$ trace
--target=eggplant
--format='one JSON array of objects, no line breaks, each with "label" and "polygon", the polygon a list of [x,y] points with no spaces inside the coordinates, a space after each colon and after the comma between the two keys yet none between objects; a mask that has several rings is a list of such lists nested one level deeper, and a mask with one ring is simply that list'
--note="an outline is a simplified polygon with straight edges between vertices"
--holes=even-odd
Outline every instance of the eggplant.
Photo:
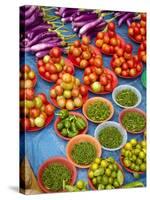
[{"label": "eggplant", "polygon": [[133,17],[134,15],[134,13],[133,12],[129,12],[127,13],[119,19],[118,24],[119,28],[121,26],[123,22],[124,22],[129,18]]},{"label": "eggplant", "polygon": [[65,23],[71,22],[71,18],[72,19],[69,15],[69,17],[63,18],[61,18],[61,21]]},{"label": "eggplant", "polygon": [[74,23],[76,22],[73,22],[73,27],[79,27],[79,28],[84,26],[84,25],[94,21],[96,20],[92,19],[90,20],[78,22]]},{"label": "eggplant", "polygon": [[47,50],[38,51],[35,55],[37,58],[42,58],[49,53],[49,49]]},{"label": "eggplant", "polygon": [[23,18],[25,20],[31,17],[35,12],[38,8],[37,6],[32,6],[26,11],[24,11],[20,10],[20,14],[21,18]]},{"label": "eggplant", "polygon": [[94,29],[96,25],[103,21],[103,19],[104,18],[100,17],[94,21],[91,22],[86,24],[80,29],[79,33],[81,36],[87,32],[93,29],[93,27]]},{"label": "eggplant", "polygon": [[58,13],[59,11],[59,16],[63,16],[62,15],[65,10],[67,10],[67,8],[63,7],[59,8],[59,9]]},{"label": "eggplant", "polygon": [[61,38],[55,37],[49,38],[51,37],[46,37],[48,38],[45,38],[39,41],[39,43],[47,43],[45,42],[49,43],[52,43],[61,41]]},{"label": "eggplant", "polygon": [[89,13],[91,14],[86,14],[78,16],[72,20],[75,22],[79,22],[85,20],[96,19],[97,18],[97,14],[95,13]]},{"label": "eggplant", "polygon": [[79,9],[71,9],[64,11],[62,15],[62,18],[69,17],[70,16],[78,10]]}]

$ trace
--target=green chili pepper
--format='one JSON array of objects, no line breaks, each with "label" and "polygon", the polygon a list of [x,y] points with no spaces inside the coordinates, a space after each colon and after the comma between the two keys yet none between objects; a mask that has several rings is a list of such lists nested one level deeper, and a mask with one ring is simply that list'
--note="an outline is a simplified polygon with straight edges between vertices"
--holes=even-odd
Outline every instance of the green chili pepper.
[{"label": "green chili pepper", "polygon": [[68,117],[69,115],[69,111],[64,109],[65,110],[62,110],[56,115],[60,116],[61,119],[64,119]]},{"label": "green chili pepper", "polygon": [[144,187],[144,184],[142,182],[138,181],[133,181],[135,182],[131,182],[121,187],[123,188],[127,188],[140,187]]},{"label": "green chili pepper", "polygon": [[64,124],[61,122],[60,121],[57,125],[57,129],[60,131],[64,128]]},{"label": "green chili pepper", "polygon": [[63,136],[67,136],[68,134],[68,132],[66,128],[63,128],[61,133]]},{"label": "green chili pepper", "polygon": [[74,132],[78,132],[78,128],[77,130],[76,125],[74,121],[71,123],[71,130]]},{"label": "green chili pepper", "polygon": [[71,130],[67,130],[68,137],[72,138],[73,137],[77,135],[79,133],[77,131],[75,132]]},{"label": "green chili pepper", "polygon": [[64,124],[65,128],[70,128],[71,126],[71,124],[69,120],[65,120]]},{"label": "green chili pepper", "polygon": [[85,122],[82,118],[78,117],[75,122],[76,127],[80,130],[82,130],[86,127],[86,123]]}]

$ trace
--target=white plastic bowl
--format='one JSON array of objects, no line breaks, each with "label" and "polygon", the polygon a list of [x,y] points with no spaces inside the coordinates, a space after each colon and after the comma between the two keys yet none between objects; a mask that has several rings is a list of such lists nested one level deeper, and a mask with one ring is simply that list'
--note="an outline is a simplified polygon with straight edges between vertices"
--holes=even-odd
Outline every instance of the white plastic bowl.
[{"label": "white plastic bowl", "polygon": [[98,140],[101,130],[107,127],[111,127],[109,126],[113,127],[112,126],[117,128],[123,137],[122,143],[119,147],[115,148],[111,149],[113,148],[108,148],[104,147],[101,143],[103,149],[110,151],[115,151],[120,149],[126,144],[127,140],[127,133],[126,131],[119,123],[111,121],[106,121],[108,122],[105,122],[97,126],[94,133],[95,138],[99,141],[99,138]]},{"label": "white plastic bowl", "polygon": [[[123,108],[132,108],[136,107],[141,103],[142,97],[140,91],[139,93],[139,89],[138,91],[135,87],[128,85],[121,85],[117,87],[113,90],[112,97],[114,102],[119,106]],[[137,95],[138,99],[137,103],[133,106],[124,106],[120,104],[116,101],[116,95],[123,90],[125,90],[126,89],[130,89],[131,90]]]}]

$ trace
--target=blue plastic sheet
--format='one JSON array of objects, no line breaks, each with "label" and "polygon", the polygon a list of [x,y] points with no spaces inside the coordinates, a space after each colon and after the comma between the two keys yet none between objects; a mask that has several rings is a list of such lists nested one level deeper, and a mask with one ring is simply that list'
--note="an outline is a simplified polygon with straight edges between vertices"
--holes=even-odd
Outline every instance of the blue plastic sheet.
[{"label": "blue plastic sheet", "polygon": [[[55,116],[51,123],[45,128],[43,130],[31,133],[32,132],[27,132],[21,135],[20,140],[20,148],[21,158],[23,158],[24,154],[26,155],[31,165],[36,176],[37,176],[38,170],[41,164],[49,158],[55,156],[66,156],[66,146],[67,142],[60,138],[55,134],[54,127],[54,122],[56,118]],[[49,91],[53,84],[54,83],[47,83],[46,81],[42,80],[38,73],[36,65],[36,59],[32,54],[26,53],[24,58],[21,55],[21,64],[27,63],[36,73],[37,77],[37,84],[35,88],[37,93],[44,92],[47,96],[50,101],[49,95]],[[137,78],[128,80],[119,78],[119,85],[126,84],[131,85],[135,87],[141,92],[142,96],[142,102],[138,107],[146,112],[146,91],[141,82],[141,75]],[[127,33],[127,26],[124,24],[121,28],[117,28],[117,32],[123,37],[126,42],[132,43],[134,49],[134,53],[138,53],[137,52],[139,45],[133,42],[128,38]],[[110,100],[113,104],[115,110],[114,117],[110,120],[118,122],[118,116],[122,109],[115,104],[112,99],[112,94],[102,95],[94,95],[89,92],[89,98],[95,96],[101,96],[106,98]],[[102,153],[102,157],[106,157],[113,156],[117,162],[121,162],[119,160],[120,151],[111,152],[103,150]],[[78,174],[77,179],[82,179],[87,181],[87,169],[77,169]],[[129,173],[123,168],[125,175],[125,183],[131,182],[136,180],[131,173]],[[94,131],[97,125],[93,123],[89,122],[88,134],[94,136]],[[104,66],[110,68],[110,63],[111,57],[105,56],[103,54]],[[83,71],[76,68],[75,72],[75,76],[82,80]],[[135,136],[139,141],[143,139],[143,135],[138,135],[134,136],[128,132],[128,141]],[[145,174],[141,176],[140,180],[146,185],[146,176]],[[70,24],[65,26],[70,30],[70,34],[72,34],[72,30]],[[80,109],[75,112],[81,112],[81,109]],[[58,109],[55,110],[58,112]]]}]

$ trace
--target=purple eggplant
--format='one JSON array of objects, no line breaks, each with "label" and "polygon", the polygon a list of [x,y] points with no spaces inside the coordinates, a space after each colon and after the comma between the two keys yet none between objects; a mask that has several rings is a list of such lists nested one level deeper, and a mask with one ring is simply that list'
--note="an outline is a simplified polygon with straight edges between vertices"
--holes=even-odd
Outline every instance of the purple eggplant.
[{"label": "purple eggplant", "polygon": [[57,37],[51,37],[53,38],[48,37],[46,38],[45,38],[39,41],[39,43],[47,43],[45,42],[52,43],[61,41],[61,38]]},{"label": "purple eggplant", "polygon": [[133,12],[129,12],[127,13],[119,19],[118,24],[119,28],[123,23],[124,22],[129,18],[133,17],[134,15],[134,13]]},{"label": "purple eggplant", "polygon": [[72,20],[75,22],[80,22],[84,20],[87,21],[85,20],[96,19],[97,18],[97,14],[95,13],[89,13],[91,14],[86,14],[78,16]]},{"label": "purple eggplant", "polygon": [[94,19],[90,19],[90,20],[78,22],[73,22],[72,24],[74,29],[74,27],[79,27],[79,28],[84,26],[84,25],[89,23],[95,21]]},{"label": "purple eggplant", "polygon": [[66,18],[67,17],[72,16],[72,14],[76,12],[78,9],[71,9],[64,11],[62,15],[62,18]]},{"label": "purple eggplant", "polygon": [[103,19],[104,18],[100,17],[94,21],[91,22],[86,24],[80,29],[79,33],[81,36],[85,34],[87,32],[93,29],[93,27],[94,29],[96,25],[103,21]]},{"label": "purple eggplant", "polygon": [[53,31],[51,32],[44,32],[34,37],[34,39],[29,42],[29,46],[31,46],[38,43],[40,40],[44,39],[44,38],[57,36],[57,33]]},{"label": "purple eggplant", "polygon": [[42,58],[49,53],[49,50],[42,50],[44,51],[39,51],[35,54],[37,58]]},{"label": "purple eggplant", "polygon": [[71,22],[71,18],[72,19],[69,15],[69,17],[63,18],[61,18],[61,21],[65,23]]},{"label": "purple eggplant", "polygon": [[63,7],[59,8],[59,9],[58,13],[59,11],[59,16],[63,16],[62,15],[65,10],[67,10],[67,8]]},{"label": "purple eggplant", "polygon": [[38,7],[36,6],[32,6],[26,11],[24,11],[20,10],[20,14],[21,18],[25,19],[24,20],[29,18],[34,14]]}]

